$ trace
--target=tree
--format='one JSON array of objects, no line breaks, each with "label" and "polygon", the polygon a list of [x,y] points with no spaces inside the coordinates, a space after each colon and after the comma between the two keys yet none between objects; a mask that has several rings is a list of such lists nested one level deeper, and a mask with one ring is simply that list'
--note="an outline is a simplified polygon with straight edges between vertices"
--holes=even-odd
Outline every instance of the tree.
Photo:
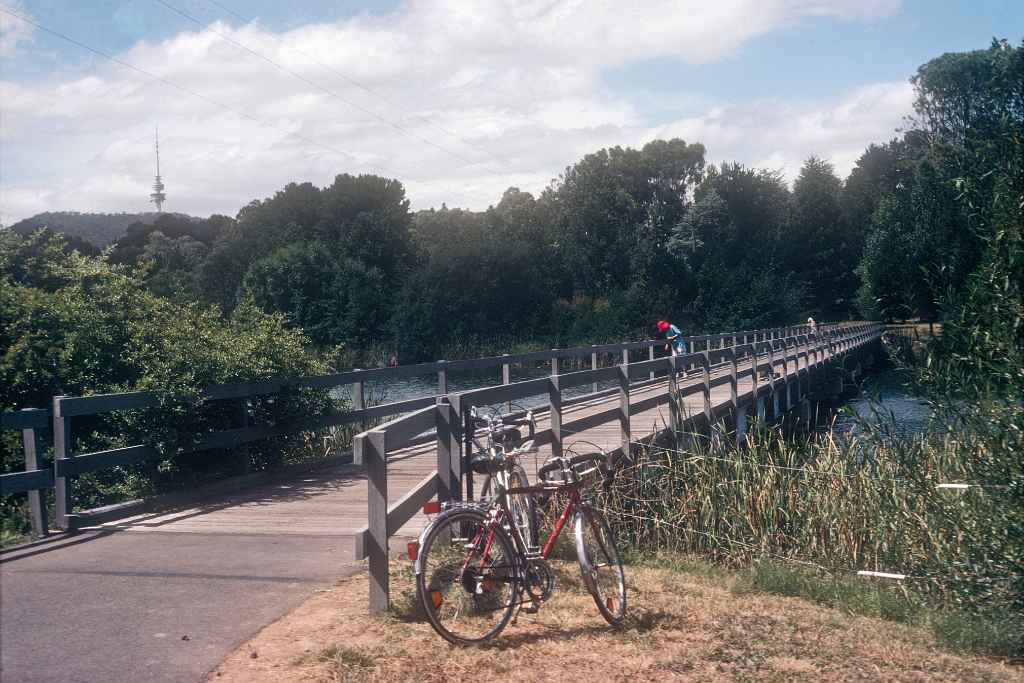
[{"label": "tree", "polygon": [[811,307],[813,314],[822,319],[840,319],[848,316],[854,304],[857,285],[856,270],[857,262],[843,221],[840,201],[842,185],[830,162],[811,156],[804,164],[794,184],[792,221],[787,236],[787,265],[805,283],[812,294]]},{"label": "tree", "polygon": [[313,341],[326,346],[342,344],[352,347],[365,347],[380,342],[387,321],[388,301],[380,296],[385,289],[385,277],[379,270],[340,254],[337,248],[322,242],[300,242],[281,248],[251,265],[243,279],[243,290],[263,311],[283,313],[293,325],[302,329]]},{"label": "tree", "polygon": [[707,331],[759,327],[774,321],[791,319],[803,310],[806,293],[799,280],[783,270],[778,260],[789,214],[790,195],[780,175],[773,172],[745,168],[737,164],[723,164],[717,168],[712,168],[696,191],[696,202],[672,233],[668,248],[677,260],[676,270],[687,275],[691,298],[686,315],[690,324]]},{"label": "tree", "polygon": [[640,283],[667,285],[665,280],[671,277],[671,263],[667,251],[667,243],[672,229],[685,213],[689,192],[703,173],[704,146],[675,139],[649,143],[641,150],[617,147],[590,154],[566,171],[554,192],[558,209],[557,227],[559,248],[572,279],[573,295],[604,296]]}]

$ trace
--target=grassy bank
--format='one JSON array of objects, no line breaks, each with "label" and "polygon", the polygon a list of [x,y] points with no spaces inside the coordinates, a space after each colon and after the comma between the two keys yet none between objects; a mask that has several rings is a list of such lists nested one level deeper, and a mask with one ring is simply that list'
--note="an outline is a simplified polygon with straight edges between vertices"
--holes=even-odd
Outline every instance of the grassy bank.
[{"label": "grassy bank", "polygon": [[602,619],[581,582],[575,561],[555,561],[558,589],[537,615],[522,614],[489,646],[466,648],[448,646],[417,613],[411,597],[412,582],[407,562],[396,562],[392,568],[393,611],[384,618],[366,615],[367,579],[362,573],[320,593],[240,647],[210,675],[209,681],[244,681],[443,681],[461,677],[523,681],[610,680],[921,680],[1024,681],[1024,672],[995,660],[948,653],[928,631],[914,626],[889,622],[762,591],[741,576],[697,560],[671,560],[657,558],[627,566],[629,613],[623,628],[613,631]]}]

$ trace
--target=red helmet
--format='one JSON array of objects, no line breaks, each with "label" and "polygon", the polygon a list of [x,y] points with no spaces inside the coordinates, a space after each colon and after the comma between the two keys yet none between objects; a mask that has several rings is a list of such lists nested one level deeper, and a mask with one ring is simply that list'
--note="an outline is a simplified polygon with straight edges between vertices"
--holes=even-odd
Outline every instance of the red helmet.
[{"label": "red helmet", "polygon": [[657,323],[658,330],[663,332],[669,328],[669,323],[665,320],[659,320]]}]

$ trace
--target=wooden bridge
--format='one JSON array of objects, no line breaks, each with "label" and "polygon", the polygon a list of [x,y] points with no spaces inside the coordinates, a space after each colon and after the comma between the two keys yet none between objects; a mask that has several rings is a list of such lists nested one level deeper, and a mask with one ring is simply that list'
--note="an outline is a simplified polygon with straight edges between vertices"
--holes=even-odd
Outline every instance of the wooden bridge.
[{"label": "wooden bridge", "polygon": [[[235,534],[296,534],[352,537],[357,558],[370,558],[372,611],[387,608],[388,537],[416,535],[425,521],[418,511],[428,499],[458,499],[474,495],[474,482],[461,466],[472,434],[464,426],[472,406],[506,406],[517,400],[543,398],[544,407],[538,408],[538,461],[568,449],[616,451],[653,438],[666,429],[707,430],[724,423],[742,438],[750,415],[769,420],[786,411],[805,407],[828,375],[823,371],[849,352],[881,337],[884,327],[872,322],[823,326],[819,334],[801,326],[686,338],[689,355],[655,358],[664,341],[655,340],[356,371],[327,376],[210,387],[203,392],[208,400],[238,404],[236,428],[205,434],[194,450],[227,449],[273,437],[402,415],[355,437],[352,455],[335,459],[335,468],[310,471],[233,496],[213,506],[179,506],[171,512],[155,510],[152,502],[135,502],[98,510],[74,511],[75,479],[83,473],[161,456],[153,447],[141,445],[88,453],[76,452],[73,438],[76,422],[87,416],[156,406],[156,398],[146,392],[55,398],[50,410],[26,410],[1,415],[0,427],[22,430],[26,472],[0,475],[0,495],[29,491],[34,526],[41,535],[48,527],[40,491],[54,489],[57,527],[67,530],[94,528],[140,532],[148,531]],[[254,425],[245,406],[251,397],[273,395],[292,385],[325,389],[347,385],[352,386],[352,409],[274,425]],[[365,382],[437,373],[437,395],[369,407],[364,404]],[[502,384],[468,391],[450,392],[449,372],[501,367]],[[512,383],[512,367],[548,363],[548,376]],[[53,467],[39,467],[38,455],[46,445],[46,428],[52,429]]]}]

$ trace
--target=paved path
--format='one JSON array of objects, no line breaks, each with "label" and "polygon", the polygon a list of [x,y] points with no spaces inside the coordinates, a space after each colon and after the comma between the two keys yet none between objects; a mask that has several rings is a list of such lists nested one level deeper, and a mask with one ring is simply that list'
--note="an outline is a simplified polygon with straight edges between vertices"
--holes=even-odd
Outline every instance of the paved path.
[{"label": "paved path", "polygon": [[[305,474],[284,482],[266,484],[216,503],[165,513],[141,515],[0,557],[0,677],[4,682],[69,681],[116,683],[122,681],[196,681],[264,626],[295,607],[316,590],[354,571],[352,534],[366,524],[367,492],[363,472],[347,465]],[[389,459],[389,498],[393,502],[427,475],[437,462],[433,442],[399,452]],[[565,409],[566,441],[585,440],[613,448],[621,440],[617,420],[572,434],[572,420],[615,408],[618,395],[586,401]],[[652,433],[669,420],[664,380],[630,392],[633,403],[642,403],[630,421],[635,439]],[[703,397],[699,393],[685,399],[689,412],[702,411]],[[713,404],[728,401],[729,386],[718,386],[712,392]],[[414,535],[424,522],[416,516],[397,536]],[[740,396],[750,391],[749,377],[740,383]]]},{"label": "paved path", "polygon": [[[243,530],[171,532],[153,526],[146,534],[95,530],[0,557],[0,681],[15,683],[47,682],[196,681],[260,629],[294,608],[319,589],[354,571],[351,538],[342,533],[312,535],[286,529],[248,533]],[[289,490],[270,485],[232,503],[241,507],[294,503]],[[331,472],[318,474],[317,481],[330,482]],[[315,496],[316,486],[304,493]]]}]

